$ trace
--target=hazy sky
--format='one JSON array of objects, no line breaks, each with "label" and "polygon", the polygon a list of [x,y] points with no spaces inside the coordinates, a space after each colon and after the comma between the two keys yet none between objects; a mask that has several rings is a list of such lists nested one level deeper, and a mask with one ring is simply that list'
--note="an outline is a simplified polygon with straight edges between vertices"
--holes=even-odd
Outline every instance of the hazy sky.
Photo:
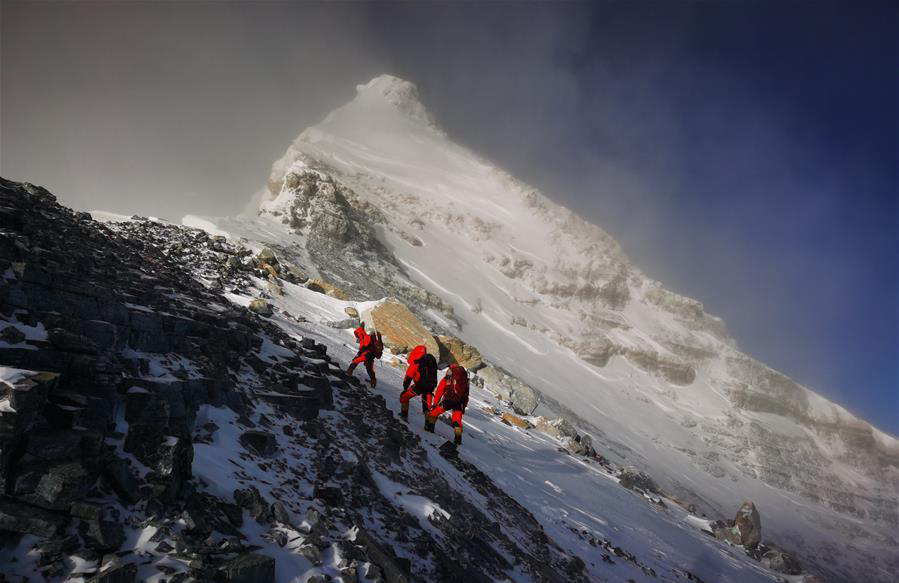
[{"label": "hazy sky", "polygon": [[741,348],[894,433],[899,433],[899,237],[897,120],[899,55],[896,2],[745,2],[356,4],[247,2],[2,3],[0,58],[0,174],[45,185],[71,207],[180,218],[184,213],[229,214],[238,212],[265,181],[272,163],[299,132],[354,96],[355,85],[383,72],[417,82],[424,102],[451,135],[614,234],[638,266],[673,289],[704,301],[709,311],[724,317]]}]

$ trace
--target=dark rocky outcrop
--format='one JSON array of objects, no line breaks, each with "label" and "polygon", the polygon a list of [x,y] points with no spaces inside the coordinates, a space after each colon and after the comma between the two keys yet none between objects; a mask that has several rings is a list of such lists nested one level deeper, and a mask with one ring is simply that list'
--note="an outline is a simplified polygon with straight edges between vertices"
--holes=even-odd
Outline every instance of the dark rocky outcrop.
[{"label": "dark rocky outcrop", "polygon": [[275,583],[275,560],[262,554],[254,553],[246,553],[224,563],[219,571],[220,579],[229,583]]},{"label": "dark rocky outcrop", "polygon": [[240,437],[240,441],[248,450],[261,456],[268,457],[274,455],[277,450],[277,442],[274,436],[269,432],[254,430],[247,430],[242,433]]},{"label": "dark rocky outcrop", "polygon": [[712,528],[716,537],[736,545],[740,545],[747,549],[755,549],[761,541],[761,521],[759,512],[751,501],[745,501],[738,510],[734,519],[726,522],[718,521],[712,524]]}]

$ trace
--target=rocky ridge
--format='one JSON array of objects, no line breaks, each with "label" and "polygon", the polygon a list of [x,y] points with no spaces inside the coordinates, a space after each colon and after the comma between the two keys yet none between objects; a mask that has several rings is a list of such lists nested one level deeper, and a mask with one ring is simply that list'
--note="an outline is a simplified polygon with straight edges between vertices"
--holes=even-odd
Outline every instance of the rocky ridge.
[{"label": "rocky ridge", "polygon": [[[0,185],[0,208],[3,281],[0,302],[6,324],[26,337],[8,331],[0,353],[3,369],[0,456],[4,493],[0,500],[0,528],[7,581],[39,572],[45,580],[275,581],[285,555],[316,573],[310,580],[495,580],[515,564],[534,581],[583,581],[582,563],[559,548],[528,513],[467,461],[449,460],[490,505],[478,506],[459,494],[431,466],[419,440],[401,425],[370,420],[390,416],[383,400],[344,375],[323,346],[308,338],[294,338],[266,319],[230,305],[212,289],[222,284],[237,290],[267,270],[273,257],[251,259],[244,250],[197,232],[144,219],[108,226],[59,206],[45,189],[3,181]],[[401,483],[412,492],[436,493],[455,510],[451,516],[435,515],[425,525],[399,512],[380,492],[377,481]],[[212,449],[244,452],[223,467],[210,461]],[[412,564],[400,557],[412,554],[426,559]],[[241,484],[230,491],[215,482]],[[191,241],[184,256],[174,255]]]}]

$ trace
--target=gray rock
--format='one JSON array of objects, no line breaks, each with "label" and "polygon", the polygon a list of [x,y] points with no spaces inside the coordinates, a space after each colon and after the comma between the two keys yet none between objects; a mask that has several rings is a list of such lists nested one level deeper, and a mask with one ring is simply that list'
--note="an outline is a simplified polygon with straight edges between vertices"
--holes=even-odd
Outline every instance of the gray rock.
[{"label": "gray rock", "polygon": [[116,561],[114,565],[108,567],[99,574],[87,580],[87,583],[133,583],[137,574],[138,569],[136,565],[132,563],[122,564]]},{"label": "gray rock", "polygon": [[0,531],[6,531],[24,534],[31,534],[43,537],[51,537],[64,527],[68,519],[64,517],[40,508],[30,506],[8,498],[0,498]]},{"label": "gray rock", "polygon": [[265,524],[269,523],[271,520],[270,506],[261,495],[259,491],[253,486],[246,489],[238,489],[234,491],[234,499],[236,504],[240,507],[248,511],[253,518],[258,522]]},{"label": "gray rock", "polygon": [[489,365],[480,369],[477,373],[478,377],[483,380],[486,388],[492,391],[502,399],[510,401],[514,411],[520,415],[531,415],[538,406],[538,392],[514,377]]},{"label": "gray rock", "polygon": [[301,555],[310,561],[314,566],[321,566],[323,562],[322,556],[320,550],[315,545],[307,544],[300,547],[297,551]]},{"label": "gray rock", "polygon": [[76,501],[71,504],[70,509],[70,515],[79,519],[98,521],[103,519],[103,510],[102,506],[88,502]]},{"label": "gray rock", "polygon": [[619,482],[621,486],[632,490],[641,490],[652,493],[659,493],[659,489],[652,477],[645,473],[634,468],[626,468],[619,477]]},{"label": "gray rock", "polygon": [[15,326],[6,326],[0,333],[0,339],[12,345],[22,342],[26,339],[26,335]]},{"label": "gray rock", "polygon": [[756,549],[761,540],[761,525],[760,516],[754,504],[750,501],[745,501],[738,510],[735,519],[725,522],[717,521],[711,525],[716,538],[723,540],[735,545],[741,545],[750,550]]},{"label": "gray rock", "polygon": [[350,329],[358,327],[360,324],[360,320],[356,317],[351,317],[344,319],[335,321],[331,321],[323,322],[326,326],[337,329]]},{"label": "gray rock", "polygon": [[262,299],[254,299],[249,302],[248,309],[253,312],[263,316],[268,317],[273,314],[273,309],[269,303]]},{"label": "gray rock", "polygon": [[275,560],[270,557],[256,553],[246,553],[224,563],[219,570],[220,580],[230,583],[275,583]]},{"label": "gray rock", "polygon": [[251,452],[264,457],[269,457],[273,455],[277,452],[278,448],[277,442],[273,434],[264,431],[254,430],[243,431],[239,438],[241,444]]},{"label": "gray rock", "polygon": [[289,513],[287,509],[281,501],[277,501],[272,504],[271,512],[274,520],[282,524],[289,525],[291,524],[291,518]]},{"label": "gray rock", "polygon": [[755,548],[761,541],[761,525],[760,514],[752,501],[745,501],[738,510],[734,522],[734,527],[739,530],[740,536],[740,542],[745,548],[750,549]]},{"label": "gray rock", "polygon": [[79,529],[79,533],[89,548],[102,552],[110,552],[115,551],[124,543],[125,539],[123,526],[119,523],[114,521],[100,520],[82,520]]},{"label": "gray rock", "polygon": [[772,570],[791,575],[798,575],[802,573],[801,563],[796,555],[788,551],[769,545],[770,548],[763,554],[759,560],[763,565]]},{"label": "gray rock", "polygon": [[75,500],[84,496],[95,481],[95,477],[90,473],[79,463],[67,463],[50,466],[40,479],[35,492],[41,505],[45,503],[48,508],[62,510],[68,510],[71,503]]},{"label": "gray rock", "polygon": [[265,263],[271,265],[277,265],[278,261],[274,253],[271,249],[266,247],[261,250],[257,257],[260,262]]},{"label": "gray rock", "polygon": [[292,265],[287,265],[282,273],[282,277],[291,283],[300,284],[305,284],[309,279],[308,275],[300,269]]},{"label": "gray rock", "polygon": [[[392,583],[407,583],[410,581],[408,571],[401,566],[398,558],[390,548],[382,545],[367,531],[363,528],[359,527],[356,534],[355,542],[363,547],[371,562],[382,570],[386,580]],[[367,571],[365,576],[370,577]]]},{"label": "gray rock", "polygon": [[113,458],[106,463],[103,472],[103,476],[106,481],[113,489],[120,498],[129,503],[135,503],[140,499],[139,484],[130,467],[122,458]]},{"label": "gray rock", "polygon": [[358,310],[354,307],[350,306],[344,307],[344,311],[349,317],[358,319],[360,315],[359,314]]}]

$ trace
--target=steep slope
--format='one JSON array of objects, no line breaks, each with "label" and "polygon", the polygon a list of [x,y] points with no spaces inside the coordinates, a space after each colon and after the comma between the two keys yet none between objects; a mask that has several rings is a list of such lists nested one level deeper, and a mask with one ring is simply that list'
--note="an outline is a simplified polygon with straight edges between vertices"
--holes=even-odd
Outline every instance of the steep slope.
[{"label": "steep slope", "polygon": [[838,580],[887,580],[899,567],[896,551],[899,443],[841,408],[738,351],[721,320],[707,314],[699,302],[669,292],[635,268],[608,235],[447,138],[419,102],[413,84],[384,75],[358,88],[358,97],[300,135],[274,167],[258,219],[211,221],[227,233],[272,245],[313,271],[345,288],[356,300],[396,295],[411,305],[437,332],[449,332],[476,346],[487,359],[539,390],[544,407],[570,416],[616,462],[636,465],[652,473],[664,488],[714,516],[726,516],[746,497],[759,504],[768,533]]},{"label": "steep slope", "polygon": [[[453,582],[708,581],[761,583],[775,576],[738,549],[701,534],[708,524],[658,496],[619,487],[619,474],[594,458],[559,452],[560,439],[503,423],[493,408],[505,409],[490,393],[476,388],[467,423],[469,438],[461,453],[444,446],[445,426],[434,435],[421,432],[417,414],[407,426],[389,412],[401,385],[401,370],[379,365],[380,389],[374,393],[341,372],[351,354],[351,331],[328,325],[352,308],[365,312],[377,304],[342,301],[293,283],[295,268],[268,251],[256,257],[241,242],[156,220],[103,216],[107,224],[60,206],[45,189],[0,180],[0,335],[0,478],[0,581],[22,581],[299,583],[440,581]],[[275,282],[281,290],[265,301]]]}]

